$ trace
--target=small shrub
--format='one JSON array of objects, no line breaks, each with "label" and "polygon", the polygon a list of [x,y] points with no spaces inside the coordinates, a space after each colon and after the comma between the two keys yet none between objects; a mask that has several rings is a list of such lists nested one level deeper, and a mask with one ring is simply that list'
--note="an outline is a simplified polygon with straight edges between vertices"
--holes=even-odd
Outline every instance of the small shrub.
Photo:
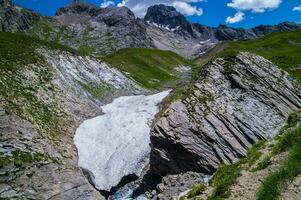
[{"label": "small shrub", "polygon": [[196,185],[188,192],[187,197],[188,198],[193,198],[201,194],[206,190],[206,186],[203,184],[201,183]]}]

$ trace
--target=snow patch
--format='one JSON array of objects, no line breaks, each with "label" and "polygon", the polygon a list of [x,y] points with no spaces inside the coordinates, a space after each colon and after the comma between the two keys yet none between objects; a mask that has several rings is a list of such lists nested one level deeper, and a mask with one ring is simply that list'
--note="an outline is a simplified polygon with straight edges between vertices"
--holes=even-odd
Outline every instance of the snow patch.
[{"label": "snow patch", "polygon": [[167,30],[173,32],[179,29],[181,27],[179,26],[178,26],[174,28],[170,28],[170,26],[168,25],[164,25],[153,22],[148,21],[146,22],[150,25],[156,26],[155,27]]},{"label": "snow patch", "polygon": [[150,147],[150,126],[154,117],[159,110],[157,105],[170,93],[170,89],[154,95],[146,96],[145,95],[121,97],[114,100],[113,102],[102,107],[104,115],[87,120],[80,125],[76,132],[74,142],[78,150],[79,161],[78,162],[79,166],[90,171],[94,177],[94,183],[97,189],[109,191],[112,187],[117,186],[123,177],[132,174],[141,175],[143,169],[149,161]]},{"label": "snow patch", "polygon": [[177,71],[183,73],[191,71],[191,67],[189,66],[179,66],[174,69]]}]

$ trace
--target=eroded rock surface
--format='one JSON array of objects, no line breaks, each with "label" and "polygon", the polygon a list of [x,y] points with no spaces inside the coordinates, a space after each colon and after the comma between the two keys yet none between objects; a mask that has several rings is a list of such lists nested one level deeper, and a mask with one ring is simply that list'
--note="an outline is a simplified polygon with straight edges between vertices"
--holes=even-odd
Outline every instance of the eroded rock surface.
[{"label": "eroded rock surface", "polygon": [[35,13],[30,10],[24,9],[20,7],[16,6],[13,6],[13,4],[11,0],[1,0],[0,3],[0,31],[9,32],[14,32],[22,30],[25,30],[31,27],[38,22],[41,18],[42,17]]},{"label": "eroded rock surface", "polygon": [[[0,87],[0,192],[0,198],[15,199],[101,199],[101,196],[88,181],[78,164],[78,159],[76,149],[73,143],[73,137],[77,127],[86,119],[103,114],[99,105],[103,105],[105,99],[117,94],[129,94],[134,91],[138,93],[139,88],[135,83],[127,78],[120,72],[93,58],[78,56],[70,53],[42,48],[36,50],[42,58],[34,64],[23,66],[15,66],[14,71],[1,68]],[[100,91],[103,96],[99,96],[93,92],[95,88]]]},{"label": "eroded rock surface", "polygon": [[1,164],[0,173],[0,198],[3,199],[81,199],[100,199],[99,195],[83,176],[81,171],[77,166],[75,160],[64,158],[61,155],[49,142],[39,135],[35,127],[29,122],[11,114],[7,113],[4,109],[0,108],[0,155]]},{"label": "eroded rock surface", "polygon": [[226,60],[219,58],[206,66],[185,99],[176,101],[170,105],[156,122],[152,131],[151,138],[152,146],[151,167],[154,172],[163,174],[170,173],[179,173],[187,171],[194,171],[198,172],[211,173],[222,163],[231,163],[235,161],[240,157],[246,154],[246,150],[255,142],[260,139],[267,139],[275,136],[289,114],[301,107],[301,88],[289,77],[287,73],[279,69],[270,62],[261,57],[248,53],[241,53],[235,57]]}]

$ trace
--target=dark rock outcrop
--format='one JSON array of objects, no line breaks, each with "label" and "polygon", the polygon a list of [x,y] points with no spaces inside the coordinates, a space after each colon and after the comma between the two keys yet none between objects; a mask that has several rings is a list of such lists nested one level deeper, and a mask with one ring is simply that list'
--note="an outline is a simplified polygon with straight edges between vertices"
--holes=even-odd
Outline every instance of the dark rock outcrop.
[{"label": "dark rock outcrop", "polygon": [[47,40],[55,40],[58,38],[58,42],[80,50],[88,51],[89,53],[100,54],[109,54],[123,48],[136,47],[152,48],[154,46],[146,31],[146,27],[145,23],[137,19],[136,18],[132,11],[125,7],[117,7],[99,8],[93,5],[81,3],[73,3],[71,4],[59,9],[52,21],[48,21],[48,26],[52,27],[52,30],[46,34],[40,28],[35,34]]},{"label": "dark rock outcrop", "polygon": [[172,103],[155,123],[154,127],[151,134],[152,150],[151,159],[151,168],[155,173],[164,174],[180,173],[190,171],[209,173],[213,173],[221,163],[231,163],[237,160],[246,154],[247,149],[258,140],[271,138],[276,135],[290,113],[301,108],[301,91],[300,86],[291,79],[286,72],[279,69],[270,62],[261,57],[248,53],[241,53],[230,60],[226,60],[219,58],[206,66],[198,79],[188,93],[187,98]]},{"label": "dark rock outcrop", "polygon": [[192,36],[194,35],[192,24],[190,24],[187,20],[185,16],[178,12],[175,8],[171,6],[167,6],[160,4],[161,5],[156,5],[149,7],[147,13],[143,19],[149,23],[154,23],[163,27],[165,27],[172,30],[173,29],[179,34],[183,35]]},{"label": "dark rock outcrop", "polygon": [[184,16],[185,15],[180,14],[175,8],[171,6],[167,6],[160,4],[161,5],[156,5],[149,7],[147,13],[144,18],[147,21],[152,22],[165,26],[169,26],[170,28],[174,28],[178,26],[184,26],[189,23],[188,22]]},{"label": "dark rock outcrop", "polygon": [[91,16],[96,14],[98,9],[97,7],[91,4],[87,4],[74,2],[74,3],[68,5],[58,9],[56,13],[57,17],[59,15],[69,14],[73,13],[74,14],[80,14],[78,15],[86,14],[91,15]]},{"label": "dark rock outcrop", "polygon": [[12,4],[11,0],[1,0],[0,3],[0,31],[9,32],[15,32],[21,30],[25,30],[29,28],[39,21],[40,17],[38,14],[34,13],[31,11],[23,8],[17,7]]}]

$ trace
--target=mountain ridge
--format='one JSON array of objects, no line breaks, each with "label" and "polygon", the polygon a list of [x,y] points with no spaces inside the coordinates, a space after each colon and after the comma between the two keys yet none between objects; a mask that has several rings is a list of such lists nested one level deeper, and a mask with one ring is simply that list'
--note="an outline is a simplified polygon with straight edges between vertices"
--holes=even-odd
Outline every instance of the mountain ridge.
[{"label": "mountain ridge", "polygon": [[[171,16],[156,22],[137,19],[128,8],[100,8],[77,1],[60,9],[55,17],[34,17],[35,13],[11,4],[9,0],[4,0],[0,5],[0,23],[8,32],[0,32],[0,166],[1,170],[0,199],[68,199],[95,200],[128,198],[147,199],[193,199],[206,194],[206,187],[214,192],[208,199],[227,198],[233,185],[235,196],[246,188],[252,188],[248,193],[255,193],[258,187],[247,186],[233,183],[242,171],[241,182],[246,182],[244,169],[251,170],[248,164],[260,157],[261,153],[259,147],[266,140],[271,140],[288,125],[295,126],[301,119],[297,112],[301,107],[300,71],[301,55],[300,31],[275,32],[288,30],[286,26],[258,28],[260,34],[276,30],[273,34],[258,39],[243,41],[211,41],[210,37],[216,38],[217,29],[186,22],[174,8],[164,8],[165,15]],[[94,144],[86,143],[84,152],[93,152],[96,144],[99,149],[91,155],[91,165],[101,162],[99,155],[106,151],[101,142],[105,142],[110,152],[102,157],[109,162],[110,169],[103,168],[104,174],[110,171],[114,174],[124,172],[111,184],[103,182],[106,191],[97,191],[93,172],[78,165],[79,155],[74,142],[76,130],[86,120],[101,117],[107,113],[108,121],[105,125],[108,130],[96,141],[88,129],[94,127],[94,122],[82,132],[83,138],[91,140]],[[287,151],[290,145],[293,149],[288,163],[279,168],[281,174],[283,168],[286,173],[271,184],[268,179],[256,181],[257,186],[261,186],[263,195],[270,192],[268,185],[277,190],[289,178],[294,179],[294,184],[300,185],[300,179],[295,178],[300,172],[301,159],[300,154],[300,128],[291,135],[280,135],[283,144],[281,151]],[[130,101],[117,107],[125,110],[112,115],[102,108],[122,95],[132,98],[155,93],[168,88],[174,91],[159,105],[160,111],[154,119],[140,123],[141,116],[131,118],[131,114],[145,113],[153,102],[143,100],[141,109],[130,108],[139,102]],[[137,150],[151,147],[151,153],[143,156],[149,161],[141,163],[130,153],[117,160],[112,159],[124,148],[132,152],[130,146],[139,141],[132,138],[139,124],[152,130],[145,138],[152,139]],[[226,40],[246,32],[221,25],[218,36]],[[143,164],[143,171],[139,177],[127,170],[123,170],[120,163],[130,166]],[[272,155],[266,155],[259,167],[268,167],[263,178],[269,177],[269,167],[274,167]],[[293,197],[301,193],[291,188],[284,195]],[[197,60],[187,60],[177,54],[191,58],[197,56]],[[117,135],[110,134],[114,125]],[[125,125],[119,118],[129,120]],[[186,26],[192,27],[192,36]],[[95,136],[101,130],[95,127]],[[168,25],[170,19],[174,27]],[[215,178],[209,181],[213,173]],[[133,125],[129,130],[126,125]],[[210,52],[206,50],[215,46]],[[119,137],[124,133],[124,138]]]},{"label": "mountain ridge", "polygon": [[[183,14],[179,13],[174,7],[161,4],[149,7],[144,18],[147,22],[159,24],[168,27],[181,34],[185,36],[189,35],[194,38],[200,38],[202,40],[222,41],[227,40],[241,40],[252,39],[276,32],[293,30],[300,29],[301,25],[296,23],[290,22],[283,22],[277,25],[260,25],[250,29],[238,28],[232,28],[225,25],[220,25],[217,27],[211,27],[207,26],[197,23],[192,23],[187,20]],[[205,34],[208,37],[204,37]]]},{"label": "mountain ridge", "polygon": [[[180,13],[175,8],[164,5],[159,5],[151,6],[143,19],[136,18],[133,12],[125,7],[117,7],[99,8],[94,5],[79,2],[69,4],[59,9],[54,17],[43,17],[25,9],[21,9],[13,5],[10,0],[1,2],[0,7],[5,8],[0,15],[0,24],[3,30],[9,32],[23,31],[29,35],[45,40],[57,42],[94,55],[106,55],[111,54],[121,49],[134,47],[143,48],[153,48],[173,51],[187,58],[192,58],[197,56],[221,41],[230,40],[241,40],[252,39],[276,32],[300,29],[301,25],[294,23],[286,22],[273,26],[259,26],[252,29],[233,28],[222,25],[218,27],[210,27],[195,23],[191,23]],[[13,11],[14,15],[9,13]]]}]

